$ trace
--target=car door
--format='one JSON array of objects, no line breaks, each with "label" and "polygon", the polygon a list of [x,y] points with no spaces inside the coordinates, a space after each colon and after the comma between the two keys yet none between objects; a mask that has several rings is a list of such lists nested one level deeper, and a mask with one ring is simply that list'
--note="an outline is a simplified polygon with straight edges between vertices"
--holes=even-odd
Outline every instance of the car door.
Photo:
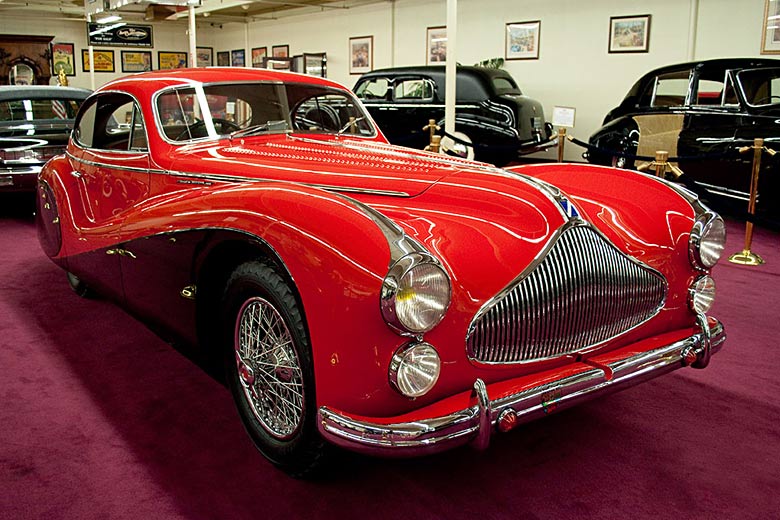
[{"label": "car door", "polygon": [[748,186],[742,186],[745,176],[740,166],[738,175],[735,170],[733,161],[727,159],[735,150],[736,129],[740,122],[742,109],[736,95],[730,72],[721,70],[709,74],[704,71],[698,74],[692,84],[685,120],[679,138],[678,155],[692,159],[680,161],[680,166],[686,174],[708,189],[742,189]]},{"label": "car door", "polygon": [[80,246],[78,253],[69,258],[69,268],[88,284],[104,294],[119,300],[124,298],[121,276],[120,257],[131,254],[121,245],[119,230],[128,210],[148,195],[149,185],[149,154],[138,103],[126,94],[108,92],[92,98],[81,114],[73,137],[78,146],[73,148],[71,156],[72,169],[71,176],[76,186],[73,192],[78,193],[73,217]]}]

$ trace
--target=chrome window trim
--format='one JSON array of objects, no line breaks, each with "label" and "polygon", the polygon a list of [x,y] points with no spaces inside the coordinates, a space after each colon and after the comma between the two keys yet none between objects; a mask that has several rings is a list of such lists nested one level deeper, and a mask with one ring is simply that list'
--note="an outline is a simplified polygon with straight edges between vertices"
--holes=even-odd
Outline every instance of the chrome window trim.
[{"label": "chrome window trim", "polygon": [[[157,99],[172,90],[184,88],[193,88],[196,92],[200,105],[208,107],[205,91],[206,87],[225,85],[242,85],[263,84],[284,86],[289,85],[305,85],[307,84],[293,81],[287,82],[279,80],[252,80],[213,82],[205,83],[189,80],[182,80],[180,84],[166,86],[154,93],[151,100],[151,106],[154,116],[157,132],[161,139],[172,146],[183,146],[196,143],[219,139],[222,135],[217,135],[213,123],[209,108],[207,126],[208,132],[216,134],[201,138],[191,139],[184,141],[175,141],[168,138],[164,131],[158,108]],[[323,89],[331,91],[353,101],[355,105],[361,108],[368,121],[374,123],[365,106],[350,90],[324,85],[315,85]],[[356,136],[362,138],[374,138],[378,136],[376,125],[372,124],[372,134]],[[334,133],[324,135],[339,135]]]},{"label": "chrome window trim", "polygon": [[[102,90],[90,96],[82,102],[82,105],[88,101],[92,102],[93,98],[97,104],[104,94],[120,94],[128,96],[133,100],[135,109],[136,105],[143,119],[142,105],[134,94],[120,90],[108,89],[110,90]],[[80,149],[87,151],[94,150],[107,151],[113,153],[139,153],[139,150],[118,150],[84,146],[80,143],[73,136],[77,127],[75,119],[71,132],[71,138],[68,140]],[[149,154],[148,144],[149,142],[149,136],[146,123],[144,119],[144,132],[146,137],[147,147],[144,152]],[[129,136],[130,140],[128,144],[132,144],[132,128]],[[81,111],[81,104],[79,107],[79,115]],[[77,120],[80,124],[81,117]]]}]

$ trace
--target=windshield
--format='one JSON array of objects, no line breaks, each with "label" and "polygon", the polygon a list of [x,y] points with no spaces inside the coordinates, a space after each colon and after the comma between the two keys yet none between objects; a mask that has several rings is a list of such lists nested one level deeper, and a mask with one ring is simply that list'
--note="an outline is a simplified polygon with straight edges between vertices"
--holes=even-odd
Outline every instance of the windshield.
[{"label": "windshield", "polygon": [[159,123],[165,136],[171,141],[184,142],[196,139],[215,138],[221,135],[241,136],[277,133],[347,134],[365,136],[375,136],[375,130],[370,120],[358,102],[347,91],[315,85],[290,83],[253,83],[217,84],[178,88],[166,91],[159,95],[156,101]]},{"label": "windshield", "polygon": [[760,69],[751,69],[740,71],[737,75],[737,79],[746,101],[749,105],[757,107],[762,106],[771,106],[776,107],[780,106],[780,68],[762,68]]}]

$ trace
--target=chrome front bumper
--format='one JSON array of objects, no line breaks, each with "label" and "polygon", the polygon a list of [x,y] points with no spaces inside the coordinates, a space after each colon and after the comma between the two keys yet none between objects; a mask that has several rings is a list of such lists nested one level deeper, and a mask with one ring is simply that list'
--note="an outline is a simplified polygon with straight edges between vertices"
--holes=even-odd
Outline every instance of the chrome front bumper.
[{"label": "chrome front bumper", "polygon": [[318,410],[318,423],[321,434],[329,441],[344,448],[377,456],[406,457],[431,454],[469,443],[480,449],[487,448],[492,434],[497,430],[506,431],[522,424],[602,395],[629,387],[685,366],[705,367],[711,354],[719,350],[726,337],[722,323],[700,316],[699,321],[702,331],[671,344],[605,365],[612,372],[596,367],[584,372],[491,401],[485,383],[478,378],[473,387],[474,405],[447,415],[410,422],[383,424],[355,419],[323,406]]}]

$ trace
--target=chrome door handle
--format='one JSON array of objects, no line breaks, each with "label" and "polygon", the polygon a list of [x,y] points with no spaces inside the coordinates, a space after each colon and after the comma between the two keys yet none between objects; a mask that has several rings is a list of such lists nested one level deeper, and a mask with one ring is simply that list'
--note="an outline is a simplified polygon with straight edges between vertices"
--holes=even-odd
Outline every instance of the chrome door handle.
[{"label": "chrome door handle", "polygon": [[84,175],[80,172],[76,170],[72,170],[71,173],[72,176],[78,179],[81,179],[83,176]]}]

